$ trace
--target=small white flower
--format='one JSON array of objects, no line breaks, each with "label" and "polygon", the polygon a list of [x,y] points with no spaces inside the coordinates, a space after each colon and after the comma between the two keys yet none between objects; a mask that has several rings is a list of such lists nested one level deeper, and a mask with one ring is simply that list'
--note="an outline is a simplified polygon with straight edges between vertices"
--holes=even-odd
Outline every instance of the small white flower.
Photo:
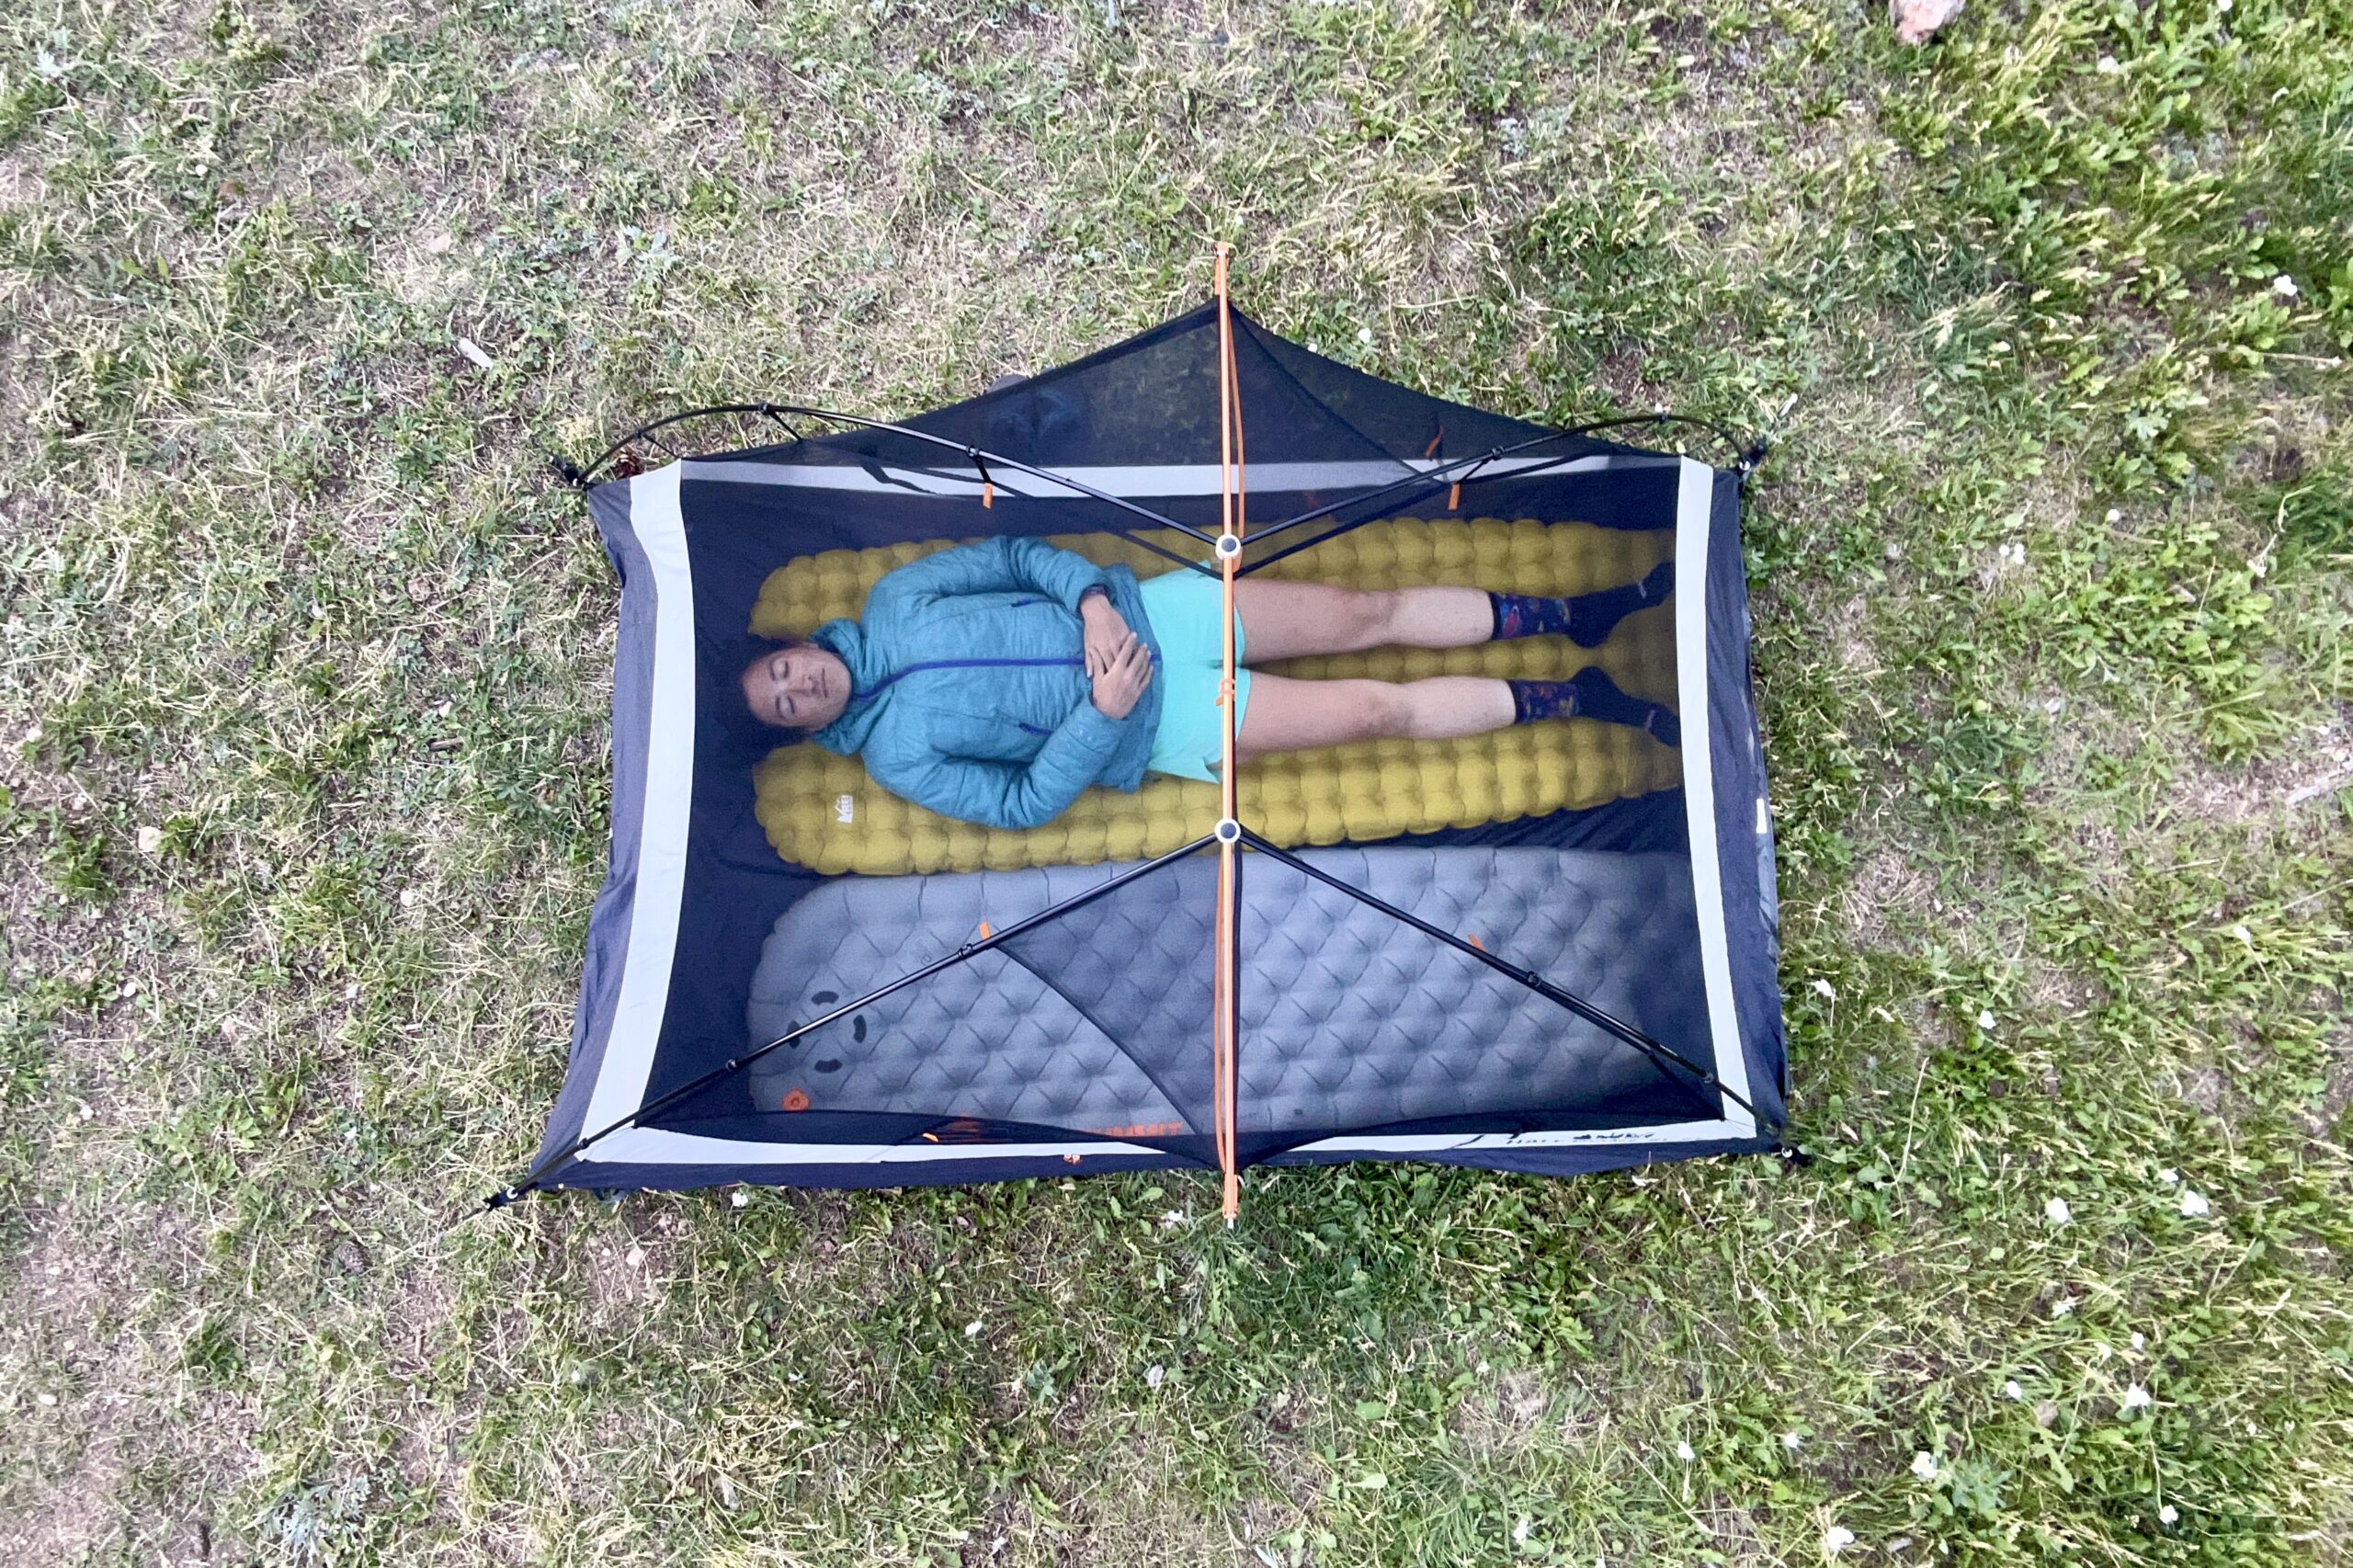
[{"label": "small white flower", "polygon": [[2120,509],[2110,508],[2106,512],[2105,520],[2109,525],[2114,525],[2121,522],[2123,515]]},{"label": "small white flower", "polygon": [[1696,1452],[1688,1440],[1678,1440],[1675,1447],[1676,1457],[1681,1461],[1688,1463],[1696,1460]]},{"label": "small white flower", "polygon": [[1855,1543],[1857,1538],[1852,1530],[1841,1525],[1831,1525],[1824,1532],[1823,1546],[1825,1555],[1836,1555]]},{"label": "small white flower", "polygon": [[2130,1411],[2149,1408],[2153,1403],[2152,1395],[2143,1386],[2135,1383],[2129,1386],[2121,1402],[2122,1410]]},{"label": "small white flower", "polygon": [[1782,1447],[1788,1451],[1795,1452],[1801,1449],[1803,1440],[1802,1436],[1795,1430],[1783,1432],[1779,1439]]},{"label": "small white flower", "polygon": [[2009,1380],[2004,1385],[2003,1392],[2006,1397],[2014,1402],[2022,1401],[2024,1396],[2022,1386],[2017,1380]]},{"label": "small white flower", "polygon": [[153,856],[159,851],[163,843],[163,833],[160,826],[151,825],[141,825],[137,832],[137,846],[142,854]]},{"label": "small white flower", "polygon": [[405,910],[415,907],[419,896],[416,890],[413,888],[404,888],[398,897],[399,905]]},{"label": "small white flower", "polygon": [[2072,1210],[2063,1198],[2054,1197],[2047,1201],[2045,1212],[2047,1219],[2054,1224],[2064,1225],[2072,1221]]},{"label": "small white flower", "polygon": [[2210,1201],[2195,1189],[2184,1187],[2178,1206],[2183,1216],[2195,1218],[2206,1216],[2210,1211]]},{"label": "small white flower", "polygon": [[748,1193],[739,1189],[731,1196],[731,1206],[739,1210],[747,1207],[750,1200]]},{"label": "small white flower", "polygon": [[1515,1543],[1524,1545],[1528,1540],[1532,1527],[1532,1520],[1528,1517],[1522,1515],[1516,1522],[1511,1531],[1511,1537]]},{"label": "small white flower", "polygon": [[1172,1210],[1164,1212],[1159,1221],[1159,1224],[1165,1229],[1175,1229],[1186,1224],[1187,1217],[1181,1210]]},{"label": "small white flower", "polygon": [[1990,1009],[1981,1009],[1976,1020],[1980,1031],[1989,1031],[1994,1028],[1996,1021]]},{"label": "small white flower", "polygon": [[1165,1376],[1165,1367],[1161,1364],[1155,1363],[1148,1368],[1145,1374],[1145,1381],[1149,1389],[1156,1391],[1161,1387]]},{"label": "small white flower", "polygon": [[2101,55],[2098,60],[2096,68],[2100,74],[2116,74],[2122,68],[2113,55]]},{"label": "small white flower", "polygon": [[2160,1170],[2157,1174],[2157,1178],[2162,1185],[2171,1186],[2177,1184],[2180,1178],[2177,1170],[2168,1167]]},{"label": "small white flower", "polygon": [[2281,298],[2291,300],[2297,298],[2301,292],[2299,287],[2291,277],[2284,273],[2275,277],[2271,284],[2271,291]]},{"label": "small white flower", "polygon": [[1477,1365],[1475,1369],[1476,1375],[1484,1376],[1491,1372],[1492,1369],[1491,1363],[1483,1358]]},{"label": "small white flower", "polygon": [[347,983],[344,990],[344,999],[347,1002],[356,1001],[360,994],[360,987],[357,982]]},{"label": "small white flower", "polygon": [[2079,1304],[2078,1299],[2071,1297],[2063,1297],[2053,1302],[2051,1309],[2052,1314],[2054,1318],[2065,1317],[2071,1315]]},{"label": "small white flower", "polygon": [[1370,327],[1359,329],[1357,335],[1357,340],[1361,345],[1370,345],[1373,340],[1373,334]]},{"label": "small white flower", "polygon": [[2252,950],[2255,944],[2255,938],[2249,927],[2242,923],[2230,926],[2227,934]]},{"label": "small white flower", "polygon": [[[2177,1509],[2171,1503],[2161,1506],[2158,1514],[2159,1523],[2169,1526],[2177,1522],[2179,1517]],[[2223,5],[2227,6],[2228,0],[2223,0]]]},{"label": "small white flower", "polygon": [[963,1332],[965,1337],[970,1338],[977,1337],[983,1329],[983,1321],[976,1318],[964,1325]]},{"label": "small white flower", "polygon": [[1816,978],[1813,983],[1813,989],[1825,999],[1836,1000],[1836,993],[1831,983],[1823,978]]},{"label": "small white flower", "polygon": [[1925,1482],[1934,1482],[1939,1473],[1939,1466],[1936,1459],[1926,1450],[1915,1451],[1909,1468],[1913,1474]]},{"label": "small white flower", "polygon": [[54,1407],[58,1402],[56,1396],[51,1392],[43,1392],[37,1394],[36,1399],[38,1404],[44,1408]]},{"label": "small white flower", "polygon": [[2130,1345],[2133,1350],[2138,1351],[2144,1349],[2146,1342],[2143,1334],[2138,1331],[2133,1331],[2130,1336]]}]

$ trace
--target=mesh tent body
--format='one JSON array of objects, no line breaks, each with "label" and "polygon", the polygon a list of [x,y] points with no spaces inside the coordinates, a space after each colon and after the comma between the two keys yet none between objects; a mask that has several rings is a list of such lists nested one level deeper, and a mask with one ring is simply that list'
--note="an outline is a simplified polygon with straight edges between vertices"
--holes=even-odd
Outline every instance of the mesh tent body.
[{"label": "mesh tent body", "polygon": [[[1203,569],[1222,510],[1218,318],[1207,307],[1074,363],[892,427],[802,434],[596,485],[590,509],[623,584],[615,668],[611,870],[593,909],[570,1061],[532,1185],[669,1189],[731,1182],[888,1187],[1217,1164],[1211,1039],[1217,900],[1215,792],[1149,796],[1175,848],[1128,832],[1129,796],[1103,803],[1107,830],[971,842],[944,830],[888,874],[818,870],[787,858],[763,824],[731,669],[717,668],[781,571],[854,568],[989,534],[1034,534],[1178,571]],[[1432,572],[1510,574],[1453,547],[1473,518],[1509,520],[1518,551],[1554,528],[1641,536],[1676,564],[1677,593],[1652,616],[1681,719],[1681,752],[1609,801],[1530,812],[1500,771],[1558,769],[1540,751],[1478,752],[1436,762],[1399,742],[1305,758],[1298,777],[1345,796],[1421,787],[1488,802],[1432,830],[1359,836],[1367,813],[1294,812],[1271,837],[1245,813],[1235,905],[1239,1030],[1232,1137],[1239,1164],[1409,1158],[1555,1175],[1777,1145],[1786,1085],[1769,809],[1750,682],[1737,474],[1690,459],[1545,429],[1379,381],[1234,315],[1233,380],[1247,428],[1245,573],[1306,575],[1358,531],[1409,519]],[[824,803],[847,834],[878,814],[847,791]],[[1636,744],[1591,728],[1593,745]]]}]

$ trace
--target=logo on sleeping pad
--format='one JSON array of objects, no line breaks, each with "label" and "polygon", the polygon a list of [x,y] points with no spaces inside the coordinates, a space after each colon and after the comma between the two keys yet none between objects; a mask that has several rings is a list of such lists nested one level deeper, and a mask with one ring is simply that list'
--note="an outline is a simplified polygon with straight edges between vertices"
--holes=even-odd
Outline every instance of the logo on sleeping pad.
[{"label": "logo on sleeping pad", "polygon": [[[783,1095],[779,1103],[783,1110],[796,1112],[809,1109],[813,1101],[806,1087],[793,1086]],[[809,1069],[819,1074],[831,1074],[841,1070],[845,1063],[839,1056],[815,1058],[808,1062]],[[850,1034],[853,1043],[862,1045],[867,1040],[869,1029],[867,1017],[862,1012],[852,1015]],[[812,993],[808,999],[815,1006],[825,1007],[839,1002],[839,994],[830,989]],[[802,1028],[802,1020],[796,1017],[788,1026],[786,1033],[790,1035]],[[797,1052],[802,1041],[790,1039],[779,1042]]]},{"label": "logo on sleeping pad", "polygon": [[846,825],[854,824],[856,802],[854,795],[845,793],[836,797],[835,803],[835,817],[838,824]]}]

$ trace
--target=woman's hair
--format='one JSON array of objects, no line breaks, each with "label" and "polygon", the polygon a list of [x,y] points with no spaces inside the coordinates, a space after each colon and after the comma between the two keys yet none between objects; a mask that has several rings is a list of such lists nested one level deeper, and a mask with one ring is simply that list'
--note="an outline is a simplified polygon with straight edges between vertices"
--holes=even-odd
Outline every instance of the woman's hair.
[{"label": "woman's hair", "polygon": [[748,632],[731,640],[717,652],[710,667],[723,688],[719,706],[726,726],[746,747],[771,748],[806,739],[809,730],[779,725],[754,710],[743,693],[743,676],[753,664],[773,653],[799,647],[816,646],[810,640],[798,638],[777,639]]}]

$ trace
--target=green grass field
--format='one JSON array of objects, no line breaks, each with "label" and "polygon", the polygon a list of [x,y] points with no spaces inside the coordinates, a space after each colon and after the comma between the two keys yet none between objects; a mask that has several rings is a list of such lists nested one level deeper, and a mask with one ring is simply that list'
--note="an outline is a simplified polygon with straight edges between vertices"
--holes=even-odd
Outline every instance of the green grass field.
[{"label": "green grass field", "polygon": [[[21,0],[0,13],[0,1550],[8,1563],[2335,1563],[2353,1555],[2353,7],[2344,0],[1975,5],[1930,48],[1899,49],[1876,5],[1140,4],[490,0],[366,6]],[[863,1195],[564,1196],[459,1221],[528,1157],[560,1078],[587,906],[604,869],[613,582],[580,504],[542,469],[654,413],[752,393],[901,415],[1103,345],[1200,300],[1215,240],[1233,243],[1241,302],[1274,328],[1429,392],[1555,422],[1667,404],[1753,429],[1796,399],[1749,516],[1760,692],[1775,777],[1801,1168],[1754,1159],[1554,1183],[1401,1165],[1255,1175],[1231,1234],[1207,1176]]]}]

